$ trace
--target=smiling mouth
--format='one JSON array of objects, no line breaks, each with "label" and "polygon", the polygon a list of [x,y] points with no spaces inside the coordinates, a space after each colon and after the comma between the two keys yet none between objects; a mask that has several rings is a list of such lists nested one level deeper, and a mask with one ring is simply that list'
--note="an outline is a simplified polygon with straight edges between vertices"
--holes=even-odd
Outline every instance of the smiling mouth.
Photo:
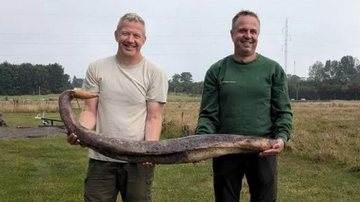
[{"label": "smiling mouth", "polygon": [[251,44],[255,41],[251,40],[240,40],[241,43],[246,43]]},{"label": "smiling mouth", "polygon": [[125,47],[126,50],[135,50],[135,47]]},{"label": "smiling mouth", "polygon": [[243,45],[242,46],[246,48],[250,48],[252,45],[252,43],[246,42],[241,44]]},{"label": "smiling mouth", "polygon": [[123,46],[125,50],[130,51],[136,50],[136,46],[131,45],[127,44],[123,44],[125,45]]},{"label": "smiling mouth", "polygon": [[251,48],[253,46],[254,42],[253,40],[240,40],[241,47],[242,46],[245,48]]}]

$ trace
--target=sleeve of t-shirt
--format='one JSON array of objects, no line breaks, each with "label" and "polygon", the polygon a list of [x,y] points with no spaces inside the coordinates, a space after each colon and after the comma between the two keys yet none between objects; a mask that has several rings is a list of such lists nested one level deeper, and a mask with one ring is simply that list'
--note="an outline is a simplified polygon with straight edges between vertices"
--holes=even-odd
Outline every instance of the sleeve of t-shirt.
[{"label": "sleeve of t-shirt", "polygon": [[151,101],[155,102],[166,103],[168,90],[168,82],[166,74],[160,70],[153,72],[153,76],[152,81],[147,94],[147,101]]},{"label": "sleeve of t-shirt", "polygon": [[83,89],[87,91],[95,92],[99,92],[99,82],[102,80],[98,78],[96,73],[95,68],[92,64],[90,64],[86,72],[85,78],[83,83],[82,88]]}]

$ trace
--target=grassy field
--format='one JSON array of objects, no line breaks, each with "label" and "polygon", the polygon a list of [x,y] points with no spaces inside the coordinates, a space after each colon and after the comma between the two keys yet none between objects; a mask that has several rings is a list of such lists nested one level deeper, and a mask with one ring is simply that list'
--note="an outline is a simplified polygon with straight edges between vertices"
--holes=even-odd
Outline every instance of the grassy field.
[{"label": "grassy field", "polygon": [[[294,127],[293,136],[285,152],[279,156],[279,182],[278,201],[360,201],[360,154],[360,130],[358,126],[360,122],[360,102],[350,101],[333,101],[331,102],[297,102],[292,104],[294,113]],[[0,201],[82,201],[82,194],[83,180],[87,163],[87,149],[68,145],[65,141],[65,136],[59,133],[59,136],[33,139],[0,139],[0,160],[2,164],[0,168]],[[202,202],[213,201],[212,184],[211,161],[205,161],[194,164],[164,165],[157,166],[153,190],[153,197],[155,202],[186,201]],[[163,137],[177,137],[181,132],[181,126],[185,124],[195,128],[199,104],[196,98],[186,98],[185,102],[179,97],[166,104]],[[38,126],[38,121],[33,118],[40,111],[32,112],[4,112],[6,119],[10,126],[23,125]],[[242,194],[242,201],[248,201],[248,190],[245,185]],[[57,112],[49,112],[46,116],[53,117],[58,116]]]}]

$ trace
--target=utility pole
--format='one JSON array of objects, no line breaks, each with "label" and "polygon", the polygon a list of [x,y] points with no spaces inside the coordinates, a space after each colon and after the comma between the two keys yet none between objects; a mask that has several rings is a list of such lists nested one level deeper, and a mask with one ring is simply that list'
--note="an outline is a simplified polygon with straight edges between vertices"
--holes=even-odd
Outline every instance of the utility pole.
[{"label": "utility pole", "polygon": [[284,31],[285,36],[284,41],[284,64],[285,72],[287,75],[288,71],[288,66],[287,62],[288,58],[288,20],[286,17]]}]

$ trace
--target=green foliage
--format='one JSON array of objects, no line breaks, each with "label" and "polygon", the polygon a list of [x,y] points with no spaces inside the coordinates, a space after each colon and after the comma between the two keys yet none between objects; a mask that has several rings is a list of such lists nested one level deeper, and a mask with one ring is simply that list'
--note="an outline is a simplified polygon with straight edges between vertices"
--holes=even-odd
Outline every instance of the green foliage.
[{"label": "green foliage", "polygon": [[168,121],[165,119],[164,118],[162,125],[162,129],[161,138],[164,139],[177,138],[181,136],[181,125],[173,120]]},{"label": "green foliage", "polygon": [[182,72],[181,74],[177,74],[173,75],[171,80],[169,80],[169,92],[177,94],[177,93],[196,94],[201,94],[203,86],[203,82],[193,82],[192,75],[190,72]]},{"label": "green foliage", "polygon": [[75,75],[72,80],[72,83],[71,84],[73,88],[81,88],[82,86],[83,80],[85,80],[81,78],[77,78]]},{"label": "green foliage", "polygon": [[59,93],[72,87],[69,81],[69,75],[64,74],[64,69],[61,65],[57,64],[42,65],[38,64],[34,65],[28,63],[24,63],[19,65],[10,64],[6,62],[0,64],[0,95],[7,95],[38,94],[42,94]]},{"label": "green foliage", "polygon": [[297,99],[304,98],[309,99],[328,100],[335,99],[356,100],[360,99],[360,63],[358,59],[351,56],[343,56],[340,61],[333,61],[329,60],[325,62],[325,65],[319,61],[312,65],[309,69],[309,77],[307,81],[299,79],[299,77],[295,75],[289,75],[289,82],[288,80],[289,88],[289,94],[291,98]]}]

